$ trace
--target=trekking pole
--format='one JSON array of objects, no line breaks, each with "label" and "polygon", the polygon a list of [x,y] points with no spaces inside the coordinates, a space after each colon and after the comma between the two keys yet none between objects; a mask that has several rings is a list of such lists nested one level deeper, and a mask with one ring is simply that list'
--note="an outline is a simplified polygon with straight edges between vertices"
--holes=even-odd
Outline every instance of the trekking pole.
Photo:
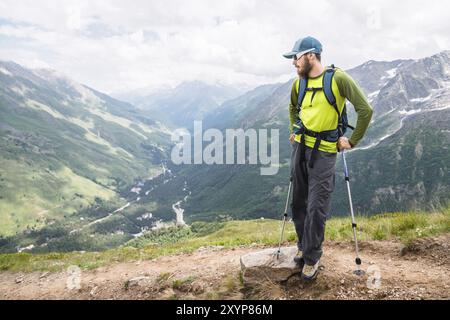
[{"label": "trekking pole", "polygon": [[344,171],[345,179],[347,186],[349,202],[352,221],[353,237],[354,237],[356,256],[355,262],[356,264],[356,269],[353,274],[359,275],[359,276],[364,274],[364,272],[361,268],[361,260],[359,256],[359,250],[356,231],[357,225],[355,220],[352,202],[351,192],[350,187],[348,170],[345,155],[345,150],[342,151],[342,155],[344,166]]},{"label": "trekking pole", "polygon": [[284,233],[286,221],[288,216],[287,212],[289,203],[290,195],[292,184],[292,178],[291,176],[288,191],[287,199],[286,202],[285,209],[283,217],[283,223],[281,233],[280,235],[279,246],[277,253],[277,261],[279,258],[279,256],[281,252],[281,245]]}]

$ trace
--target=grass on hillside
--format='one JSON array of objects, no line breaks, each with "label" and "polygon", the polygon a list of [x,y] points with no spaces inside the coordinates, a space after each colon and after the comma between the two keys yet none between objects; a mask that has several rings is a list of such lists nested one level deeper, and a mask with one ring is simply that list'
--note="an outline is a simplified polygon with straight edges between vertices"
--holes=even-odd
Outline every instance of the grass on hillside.
[{"label": "grass on hillside", "polygon": [[[35,254],[21,253],[0,255],[0,270],[23,271],[42,271],[46,270],[55,271],[64,269],[72,265],[76,265],[82,268],[89,269],[117,262],[152,259],[166,255],[192,252],[203,246],[217,246],[232,247],[255,244],[276,246],[278,244],[281,225],[281,221],[266,219],[262,220],[234,221],[209,223],[198,222],[189,227],[179,227],[148,234],[142,238],[133,240],[118,248],[100,252],[82,252]],[[427,213],[419,212],[386,214],[369,217],[357,217],[358,229],[358,239],[362,241],[397,239],[407,244],[418,238],[438,235],[444,233],[450,232],[450,207],[439,213]],[[326,241],[352,241],[351,218],[334,218],[328,221],[325,235]],[[292,223],[287,223],[284,246],[295,242],[296,237]]]}]

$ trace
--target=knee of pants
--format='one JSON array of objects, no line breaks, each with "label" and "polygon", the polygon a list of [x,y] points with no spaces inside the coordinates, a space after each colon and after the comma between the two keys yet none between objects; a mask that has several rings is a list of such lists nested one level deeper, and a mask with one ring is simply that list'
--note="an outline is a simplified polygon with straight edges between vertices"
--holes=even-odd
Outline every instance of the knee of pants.
[{"label": "knee of pants", "polygon": [[327,218],[327,214],[329,210],[329,205],[326,203],[322,202],[318,203],[317,202],[308,206],[308,214],[309,214],[311,219],[312,219],[316,222],[325,222]]}]

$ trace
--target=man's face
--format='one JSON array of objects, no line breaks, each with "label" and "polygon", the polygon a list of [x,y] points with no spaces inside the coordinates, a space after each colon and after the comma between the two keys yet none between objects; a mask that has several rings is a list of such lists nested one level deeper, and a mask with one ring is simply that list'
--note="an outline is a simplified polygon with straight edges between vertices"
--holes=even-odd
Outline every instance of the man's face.
[{"label": "man's face", "polygon": [[312,68],[312,64],[309,60],[309,53],[302,55],[298,60],[296,56],[294,56],[293,61],[293,65],[296,67],[298,75],[303,78],[307,77]]}]

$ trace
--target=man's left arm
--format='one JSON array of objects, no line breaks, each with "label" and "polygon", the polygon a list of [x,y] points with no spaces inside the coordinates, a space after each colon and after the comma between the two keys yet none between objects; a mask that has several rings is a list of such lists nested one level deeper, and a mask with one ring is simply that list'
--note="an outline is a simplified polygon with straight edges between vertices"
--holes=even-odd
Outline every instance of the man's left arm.
[{"label": "man's left arm", "polygon": [[335,78],[340,94],[352,103],[357,113],[357,123],[355,129],[350,137],[349,142],[352,147],[356,146],[363,137],[370,123],[373,114],[373,110],[363,92],[350,75],[343,71],[339,70],[335,73]]}]

